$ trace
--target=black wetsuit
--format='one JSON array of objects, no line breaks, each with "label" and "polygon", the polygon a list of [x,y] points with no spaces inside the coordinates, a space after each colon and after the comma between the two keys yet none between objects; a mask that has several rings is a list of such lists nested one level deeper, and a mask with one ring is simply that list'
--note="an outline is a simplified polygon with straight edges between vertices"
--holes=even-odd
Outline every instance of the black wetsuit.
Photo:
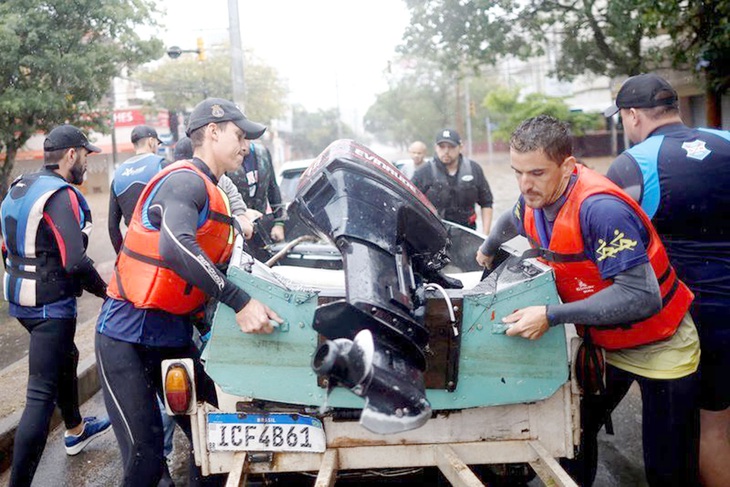
[{"label": "black wetsuit", "polygon": [[[86,254],[88,237],[84,231],[89,229],[91,215],[82,196],[67,184],[62,177],[51,171],[21,177],[13,183],[3,204],[4,261],[9,274],[5,284],[6,297],[9,301],[9,314],[17,318],[30,335],[29,354],[29,374],[25,407],[19,423],[15,437],[10,486],[30,485],[46,444],[51,418],[57,404],[60,410],[67,430],[78,426],[82,420],[79,410],[76,368],[79,356],[74,340],[76,325],[76,299],[84,289],[100,297],[105,296],[106,286]],[[31,276],[11,269],[9,262],[29,255],[38,255],[37,267],[44,276],[35,282],[33,296],[27,296],[23,282]],[[28,198],[34,201],[42,194],[47,195],[52,192],[44,205],[26,213],[10,208]],[[15,230],[31,223],[38,220],[38,227],[33,238]],[[34,301],[35,305],[18,304],[27,299]]]},{"label": "black wetsuit", "polygon": [[[102,308],[97,327],[96,351],[106,405],[122,452],[125,470],[124,486],[156,485],[163,471],[163,433],[160,413],[155,395],[162,392],[160,364],[164,358],[193,358],[196,365],[196,377],[198,397],[212,404],[217,404],[212,383],[200,366],[195,348],[192,343],[192,315],[174,315],[161,310],[135,308],[129,301],[107,298]],[[160,255],[167,265],[186,281],[237,311],[243,308],[249,300],[249,296],[229,280],[213,264],[200,247],[196,239],[197,230],[208,205],[208,198],[204,182],[198,175],[190,171],[178,171],[161,180],[147,202],[147,215],[152,226],[160,229]],[[192,161],[215,185],[218,181],[206,165],[198,158]],[[190,439],[190,422],[188,416],[175,416],[176,419]],[[217,278],[210,276],[198,259],[206,259],[215,271]],[[190,480],[193,485],[200,481],[198,471],[193,469]]]}]

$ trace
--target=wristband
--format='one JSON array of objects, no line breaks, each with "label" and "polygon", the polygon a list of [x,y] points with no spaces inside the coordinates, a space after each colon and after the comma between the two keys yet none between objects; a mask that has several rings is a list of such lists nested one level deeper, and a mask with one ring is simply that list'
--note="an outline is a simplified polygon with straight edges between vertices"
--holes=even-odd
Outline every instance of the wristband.
[{"label": "wristband", "polygon": [[558,325],[557,319],[553,313],[551,313],[551,306],[547,304],[546,309],[546,316],[548,321],[549,327],[553,327]]}]

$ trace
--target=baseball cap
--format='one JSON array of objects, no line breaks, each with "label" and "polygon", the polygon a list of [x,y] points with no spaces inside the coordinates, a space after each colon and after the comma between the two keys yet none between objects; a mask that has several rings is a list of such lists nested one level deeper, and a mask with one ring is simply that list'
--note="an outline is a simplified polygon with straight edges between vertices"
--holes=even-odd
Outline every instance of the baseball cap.
[{"label": "baseball cap", "polygon": [[232,102],[228,100],[220,98],[208,98],[197,105],[190,116],[185,134],[189,136],[193,131],[210,123],[216,123],[228,121],[232,122],[245,132],[245,138],[251,140],[261,137],[265,131],[266,127],[258,123],[248,120],[239,107]]},{"label": "baseball cap", "polygon": [[163,143],[159,138],[156,130],[150,126],[144,125],[135,126],[131,133],[131,141],[133,144],[144,138],[150,137],[154,138],[161,144]]},{"label": "baseball cap", "polygon": [[192,159],[193,155],[193,148],[191,139],[188,137],[180,138],[175,146],[174,153],[174,161]]},{"label": "baseball cap", "polygon": [[56,127],[49,132],[44,141],[44,152],[50,152],[63,149],[83,147],[90,152],[101,152],[100,148],[90,143],[84,133],[76,127],[68,124],[64,124]]},{"label": "baseball cap", "polygon": [[615,103],[602,112],[606,118],[611,117],[617,113],[621,108],[650,108],[660,106],[677,106],[678,95],[672,86],[664,78],[652,73],[633,76],[627,79],[621,87],[616,97]]},{"label": "baseball cap", "polygon": [[436,141],[437,145],[443,142],[447,142],[454,146],[457,146],[461,144],[461,139],[459,134],[456,130],[450,129],[443,129],[437,134]]}]

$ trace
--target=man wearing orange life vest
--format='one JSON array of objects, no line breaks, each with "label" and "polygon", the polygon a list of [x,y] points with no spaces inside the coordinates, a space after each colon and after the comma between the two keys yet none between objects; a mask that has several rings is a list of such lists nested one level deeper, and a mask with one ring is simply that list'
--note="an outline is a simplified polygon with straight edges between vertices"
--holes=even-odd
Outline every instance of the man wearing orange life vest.
[{"label": "man wearing orange life vest", "polygon": [[555,270],[557,288],[564,304],[525,307],[504,318],[509,325],[507,335],[535,340],[540,338],[550,326],[575,322],[583,337],[606,350],[606,389],[601,395],[584,395],[581,406],[582,437],[580,453],[576,461],[568,462],[568,469],[581,485],[592,485],[595,475],[597,460],[597,435],[607,416],[623,398],[634,381],[640,385],[643,405],[643,440],[645,469],[649,485],[698,485],[698,384],[699,342],[696,329],[688,312],[693,295],[678,278],[669,263],[663,246],[647,216],[631,198],[604,177],[577,163],[572,154],[572,140],[567,125],[551,117],[542,115],[525,121],[512,133],[510,144],[511,163],[522,194],[514,208],[500,217],[489,237],[477,252],[477,261],[488,268],[499,245],[520,233],[524,235],[543,260]]},{"label": "man wearing orange life vest", "polygon": [[[152,178],[140,196],[117,260],[112,281],[97,324],[96,353],[104,396],[123,459],[125,486],[157,485],[164,468],[162,421],[155,394],[162,393],[160,362],[168,358],[192,357],[196,362],[197,393],[216,404],[212,385],[200,366],[192,341],[192,318],[205,304],[208,298],[214,298],[235,310],[237,323],[244,333],[272,333],[271,320],[282,322],[277,314],[262,303],[251,298],[227,278],[218,267],[226,265],[231,253],[234,235],[234,222],[227,197],[215,184],[224,171],[233,171],[240,165],[250,140],[261,136],[266,128],[247,119],[237,106],[228,100],[209,98],[197,105],[190,116],[187,132],[194,146],[194,157],[168,166]],[[177,416],[177,420],[190,439],[190,422],[188,416]],[[192,486],[205,481],[193,468],[190,481]]]}]

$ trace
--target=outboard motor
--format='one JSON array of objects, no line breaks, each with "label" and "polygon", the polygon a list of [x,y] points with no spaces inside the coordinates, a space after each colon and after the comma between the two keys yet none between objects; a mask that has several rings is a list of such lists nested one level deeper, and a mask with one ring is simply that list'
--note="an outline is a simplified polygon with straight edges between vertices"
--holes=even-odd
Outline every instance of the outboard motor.
[{"label": "outboard motor", "polygon": [[296,197],[289,209],[315,230],[328,236],[342,253],[346,284],[346,299],[319,306],[315,314],[314,329],[328,339],[316,352],[312,366],[319,376],[327,378],[330,385],[341,384],[367,400],[359,422],[375,433],[393,433],[417,428],[429,419],[432,410],[426,397],[423,375],[425,367],[424,349],[428,342],[428,332],[423,325],[423,287],[425,282],[436,283],[446,287],[461,287],[458,281],[448,279],[440,271],[448,262],[446,252],[449,241],[447,230],[424,195],[390,163],[352,140],[338,140],[329,146],[302,176]]}]

